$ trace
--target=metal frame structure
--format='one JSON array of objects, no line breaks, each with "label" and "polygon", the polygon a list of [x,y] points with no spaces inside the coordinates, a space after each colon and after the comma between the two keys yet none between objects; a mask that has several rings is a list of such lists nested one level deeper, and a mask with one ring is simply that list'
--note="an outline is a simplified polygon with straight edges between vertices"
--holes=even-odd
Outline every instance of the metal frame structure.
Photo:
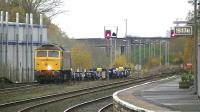
[{"label": "metal frame structure", "polygon": [[18,83],[25,82],[33,82],[34,80],[34,65],[33,56],[34,54],[33,50],[38,46],[44,43],[47,43],[47,27],[43,25],[42,20],[42,15],[40,15],[40,23],[39,25],[33,24],[33,15],[27,13],[26,16],[26,22],[24,23],[19,23],[19,13],[16,13],[16,22],[9,22],[8,19],[8,12],[5,12],[5,18],[4,16],[4,12],[2,11],[1,10],[0,17],[0,61],[1,59],[0,64],[1,64],[0,68],[2,72],[0,73],[0,77],[5,77],[13,82],[20,82]]}]

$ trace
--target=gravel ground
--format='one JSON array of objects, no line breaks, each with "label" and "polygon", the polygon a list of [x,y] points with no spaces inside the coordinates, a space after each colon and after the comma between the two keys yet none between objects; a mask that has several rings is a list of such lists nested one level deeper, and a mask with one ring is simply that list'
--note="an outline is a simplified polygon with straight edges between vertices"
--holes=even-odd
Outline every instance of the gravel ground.
[{"label": "gravel ground", "polygon": [[103,80],[105,81],[100,80],[96,81],[80,82],[71,82],[71,84],[49,84],[49,86],[42,87],[40,88],[36,88],[31,90],[21,91],[10,93],[4,94],[0,94],[0,103],[4,103],[13,101],[20,100],[28,98],[38,97],[40,96],[52,94],[56,93],[60,93],[66,91],[72,91],[77,89],[81,89],[83,88],[95,86],[103,84],[110,83],[117,81],[123,80],[125,79],[116,79],[114,80]]},{"label": "gravel ground", "polygon": [[[66,109],[77,104],[81,103],[95,99],[109,95],[112,95],[113,92],[117,90],[119,90],[119,88],[117,89],[111,89],[106,91],[102,91],[97,93],[87,95],[83,95],[83,96],[70,99],[61,101],[56,103],[53,103],[48,105],[42,106],[36,109],[34,109],[30,112],[62,112]],[[113,100],[109,101],[112,102],[112,101]]]},{"label": "gravel ground", "polygon": [[113,112],[113,107],[109,108],[103,112]]},{"label": "gravel ground", "polygon": [[[94,93],[92,94],[84,95],[80,97],[73,98],[61,101],[54,103],[53,103],[39,107],[32,110],[30,111],[33,112],[62,112],[68,108],[77,104],[92,100],[103,97],[110,95],[112,95],[115,91],[119,90],[132,86],[136,85],[137,84],[133,84],[126,86],[107,90],[106,90],[99,92]],[[112,98],[110,102],[109,100],[109,103],[112,102]]]}]

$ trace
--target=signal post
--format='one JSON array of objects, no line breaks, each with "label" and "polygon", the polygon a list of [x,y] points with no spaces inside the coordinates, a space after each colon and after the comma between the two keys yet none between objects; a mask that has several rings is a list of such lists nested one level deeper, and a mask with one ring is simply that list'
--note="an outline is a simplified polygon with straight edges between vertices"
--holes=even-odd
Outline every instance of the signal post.
[{"label": "signal post", "polygon": [[113,40],[112,42],[113,38],[115,40],[114,43],[114,59],[116,59],[116,42],[118,30],[118,26],[104,26],[104,35],[105,39],[109,40],[110,42],[110,67],[112,67],[113,59]]}]

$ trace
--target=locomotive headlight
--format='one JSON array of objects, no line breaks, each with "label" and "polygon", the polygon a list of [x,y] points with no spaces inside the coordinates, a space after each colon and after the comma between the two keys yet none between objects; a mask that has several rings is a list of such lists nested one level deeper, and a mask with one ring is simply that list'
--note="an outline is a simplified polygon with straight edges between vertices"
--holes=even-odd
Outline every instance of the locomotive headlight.
[{"label": "locomotive headlight", "polygon": [[52,70],[52,68],[49,64],[47,67],[48,70]]}]

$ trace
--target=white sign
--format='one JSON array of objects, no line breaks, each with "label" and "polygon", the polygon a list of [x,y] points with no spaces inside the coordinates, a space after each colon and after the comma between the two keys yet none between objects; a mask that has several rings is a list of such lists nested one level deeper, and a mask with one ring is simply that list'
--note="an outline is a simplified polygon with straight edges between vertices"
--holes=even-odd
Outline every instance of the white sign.
[{"label": "white sign", "polygon": [[177,26],[179,27],[175,27],[175,35],[184,35],[182,36],[187,35],[192,35],[192,26],[185,26],[181,27]]}]

